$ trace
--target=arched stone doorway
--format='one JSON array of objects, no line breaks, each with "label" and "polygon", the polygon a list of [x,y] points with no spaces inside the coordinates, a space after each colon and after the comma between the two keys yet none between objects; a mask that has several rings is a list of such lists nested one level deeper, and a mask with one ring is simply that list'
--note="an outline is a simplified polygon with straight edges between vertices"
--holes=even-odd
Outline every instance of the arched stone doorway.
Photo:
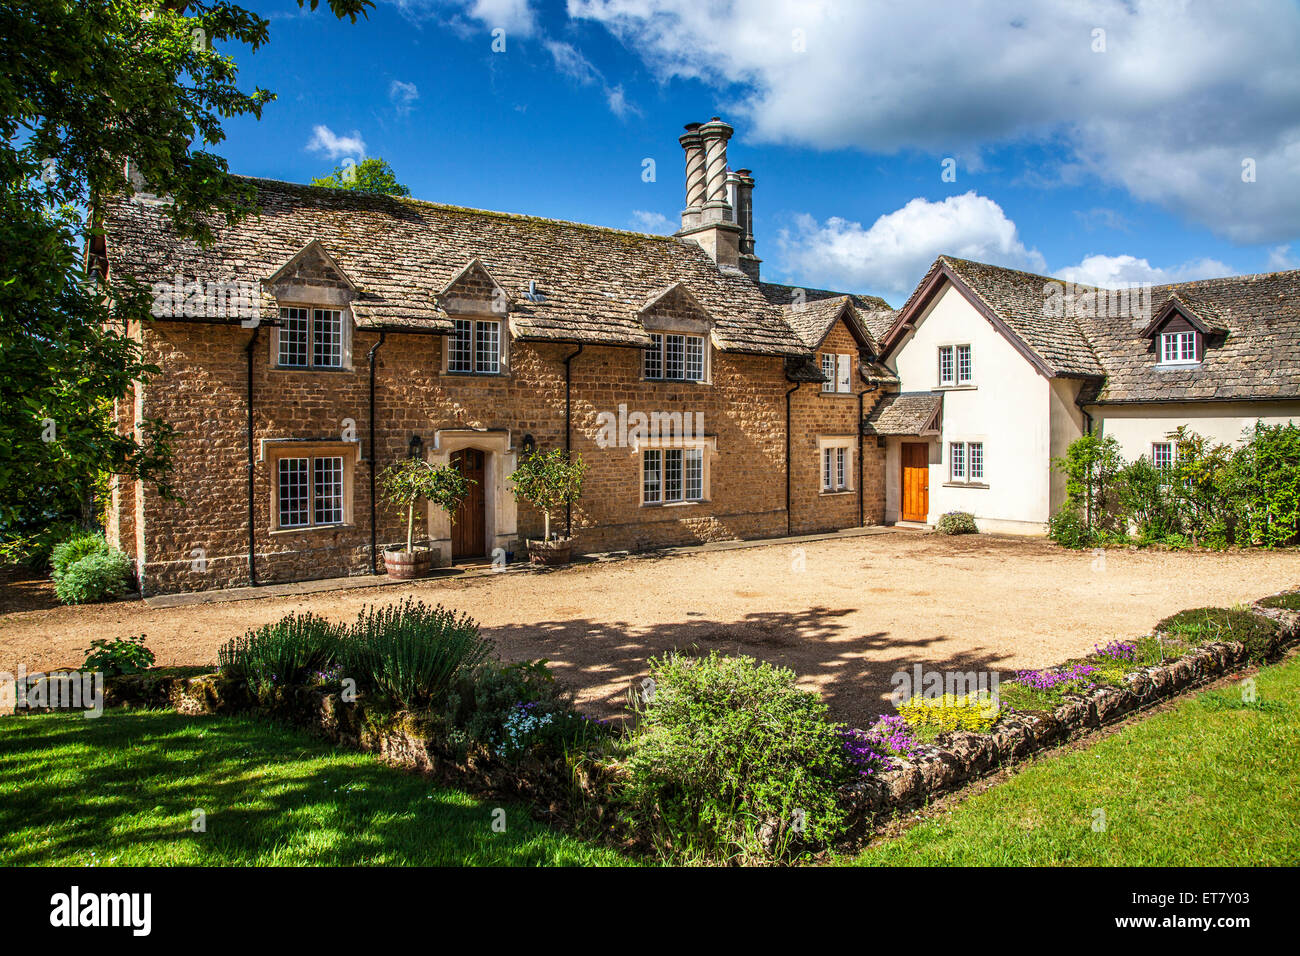
[{"label": "arched stone doorway", "polygon": [[457,462],[478,483],[464,505],[456,523],[473,521],[469,526],[454,528],[445,512],[433,505],[429,505],[428,522],[432,547],[438,551],[439,564],[446,567],[458,559],[493,555],[495,549],[514,550],[517,534],[517,505],[506,478],[517,468],[517,456],[508,430],[448,429],[435,432],[434,446],[428,456],[431,463],[438,466]]}]

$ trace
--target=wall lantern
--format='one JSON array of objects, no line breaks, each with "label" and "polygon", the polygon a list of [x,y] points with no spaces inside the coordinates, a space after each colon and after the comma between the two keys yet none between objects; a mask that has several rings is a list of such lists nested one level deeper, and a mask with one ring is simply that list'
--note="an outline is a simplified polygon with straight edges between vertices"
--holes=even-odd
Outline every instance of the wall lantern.
[{"label": "wall lantern", "polygon": [[418,435],[413,435],[410,440],[408,450],[410,459],[422,459],[424,444],[422,438]]},{"label": "wall lantern", "polygon": [[521,444],[522,453],[526,457],[532,455],[536,450],[536,440],[532,434],[526,434],[523,438]]}]

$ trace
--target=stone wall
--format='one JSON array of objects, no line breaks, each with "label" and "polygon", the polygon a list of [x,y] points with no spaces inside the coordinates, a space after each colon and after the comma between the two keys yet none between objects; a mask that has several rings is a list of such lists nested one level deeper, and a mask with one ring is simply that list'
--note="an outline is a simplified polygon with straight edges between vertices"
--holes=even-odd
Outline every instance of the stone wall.
[{"label": "stone wall", "polygon": [[[291,370],[272,367],[272,330],[172,321],[152,323],[144,340],[146,358],[164,370],[149,383],[138,407],[118,406],[124,428],[138,415],[163,417],[176,428],[174,481],[182,501],[164,501],[152,487],[125,486],[116,490],[109,534],[141,565],[144,594],[248,585],[246,349],[254,335],[254,536],[259,583],[370,573],[370,467],[367,352],[379,342],[378,332],[354,330],[350,369]],[[782,359],[712,351],[710,384],[642,381],[640,349],[588,346],[572,360],[572,448],[589,463],[587,484],[572,517],[577,551],[634,550],[731,538],[776,536],[785,533],[785,381]],[[444,339],[437,335],[389,333],[377,352],[375,433],[379,466],[404,456],[414,434],[431,450],[441,429],[507,429],[514,450],[529,434],[540,448],[564,446],[564,358],[578,350],[573,344],[510,343],[509,375],[479,376],[442,373]],[[642,505],[640,456],[631,448],[598,445],[601,411],[617,415],[622,404],[630,411],[700,413],[712,452],[708,501],[696,504]],[[349,520],[342,527],[273,531],[274,441],[338,442],[350,466]],[[802,387],[797,426],[795,490],[802,504],[800,530],[826,530],[857,525],[856,493],[833,501],[818,498],[816,449],[804,440],[819,431],[852,431],[857,397],[822,400],[811,385]],[[867,524],[881,520],[883,492],[875,449],[867,447]],[[404,540],[403,518],[379,503],[377,535],[379,547]],[[541,516],[521,503],[517,529],[520,537],[540,534]]]}]

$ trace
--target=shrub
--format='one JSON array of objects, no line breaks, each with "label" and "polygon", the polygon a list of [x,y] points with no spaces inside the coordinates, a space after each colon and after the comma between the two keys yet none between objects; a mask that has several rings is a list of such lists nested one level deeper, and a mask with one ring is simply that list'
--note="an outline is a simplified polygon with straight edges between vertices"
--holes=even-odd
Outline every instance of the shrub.
[{"label": "shrub", "polygon": [[545,660],[509,664],[488,662],[459,676],[445,698],[444,709],[450,742],[466,750],[472,745],[480,745],[502,757],[516,758],[533,751],[561,753],[590,746],[612,733],[606,724],[575,712],[569,695],[559,689]]},{"label": "shrub", "polygon": [[65,567],[55,583],[56,597],[65,604],[79,604],[103,601],[120,595],[125,592],[130,572],[130,563],[125,554],[115,549],[90,552]]},{"label": "shrub", "polygon": [[453,522],[456,511],[474,483],[452,465],[434,466],[421,458],[405,458],[392,463],[379,473],[378,477],[381,493],[387,502],[405,511],[407,531],[405,551],[410,552],[414,549],[414,533],[417,501],[425,499],[442,508]]},{"label": "shrub", "polygon": [[960,695],[946,694],[931,698],[918,695],[897,706],[899,714],[911,728],[925,731],[932,734],[960,730],[983,732],[991,729],[997,719],[997,701],[985,693]]},{"label": "shrub", "polygon": [[425,705],[441,706],[459,674],[473,670],[488,659],[493,643],[481,635],[477,623],[467,615],[460,615],[439,605],[432,608],[408,598],[403,602],[379,609],[367,608],[361,612],[346,641],[345,668],[358,682],[406,708],[415,709]]},{"label": "shrub", "polygon": [[941,516],[936,525],[936,529],[940,534],[951,535],[973,533],[979,533],[974,516],[968,512],[952,511]]},{"label": "shrub", "polygon": [[111,676],[135,673],[146,670],[154,664],[155,654],[144,645],[145,634],[137,636],[109,641],[101,639],[93,640],[82,669],[101,672],[107,676]]},{"label": "shrub", "polygon": [[1228,478],[1234,509],[1243,537],[1250,543],[1271,547],[1293,544],[1300,540],[1300,427],[1293,423],[1271,426],[1257,422],[1246,444],[1235,453]]},{"label": "shrub", "polygon": [[746,657],[726,657],[713,652],[703,659],[674,653],[649,661],[653,692],[640,705],[638,725],[630,742],[627,790],[630,815],[668,851],[733,859],[779,858],[800,842],[830,840],[840,832],[845,814],[836,801],[836,788],[850,778],[852,770],[835,724],[828,721],[826,706],[817,694],[796,688],[794,672]]},{"label": "shrub", "polygon": [[73,535],[55,545],[50,553],[51,576],[57,582],[72,564],[89,555],[109,552],[110,548],[103,535],[90,532],[80,532]]},{"label": "shrub", "polygon": [[1082,516],[1075,507],[1067,504],[1049,518],[1048,537],[1061,546],[1073,549],[1081,549],[1091,546],[1094,542],[1093,534],[1088,528]]},{"label": "shrub", "polygon": [[1115,437],[1087,433],[1071,442],[1064,457],[1052,459],[1052,466],[1066,476],[1066,505],[1077,513],[1091,538],[1102,532],[1121,532],[1125,530],[1125,519],[1118,505],[1117,487],[1119,474],[1124,463]]},{"label": "shrub", "polygon": [[306,683],[315,675],[335,666],[341,659],[345,640],[345,628],[309,613],[299,615],[291,614],[230,641],[218,650],[218,665],[225,675],[245,682],[256,695],[263,696],[277,688]]},{"label": "shrub", "polygon": [[1245,610],[1211,607],[1185,610],[1162,620],[1156,626],[1157,632],[1169,635],[1190,646],[1219,641],[1243,643],[1252,662],[1264,661],[1272,649],[1279,627],[1276,622]]},{"label": "shrub", "polygon": [[1157,543],[1180,530],[1178,514],[1168,487],[1168,475],[1153,465],[1144,455],[1126,466],[1120,472],[1118,484],[1118,498],[1125,513],[1131,516],[1141,543]]}]

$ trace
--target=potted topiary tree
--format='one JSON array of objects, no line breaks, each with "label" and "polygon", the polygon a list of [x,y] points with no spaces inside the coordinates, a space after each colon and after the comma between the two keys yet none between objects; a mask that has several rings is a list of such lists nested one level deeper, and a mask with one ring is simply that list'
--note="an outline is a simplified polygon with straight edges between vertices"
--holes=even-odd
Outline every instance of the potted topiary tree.
[{"label": "potted topiary tree", "polygon": [[390,465],[378,475],[382,495],[390,504],[406,508],[407,538],[405,550],[384,549],[385,568],[390,577],[404,580],[422,577],[428,574],[433,564],[433,550],[427,544],[416,549],[414,537],[415,505],[422,498],[442,508],[454,523],[456,510],[467,494],[472,481],[451,465],[436,467],[421,458],[405,458]]},{"label": "potted topiary tree", "polygon": [[572,539],[568,537],[553,536],[551,530],[551,513],[579,499],[586,466],[580,455],[570,458],[567,452],[557,448],[547,452],[536,451],[526,457],[510,477],[516,498],[530,503],[543,512],[545,534],[541,540],[527,540],[530,561],[535,564],[550,565],[567,564],[570,560]]}]

